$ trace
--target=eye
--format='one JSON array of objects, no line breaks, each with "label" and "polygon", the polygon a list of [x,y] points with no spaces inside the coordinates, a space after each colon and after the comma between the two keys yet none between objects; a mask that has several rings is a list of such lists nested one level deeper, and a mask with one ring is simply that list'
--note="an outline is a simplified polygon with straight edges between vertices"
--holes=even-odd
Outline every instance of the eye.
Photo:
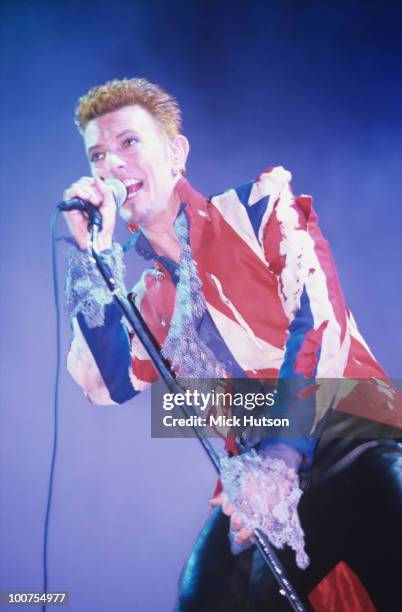
[{"label": "eye", "polygon": [[123,142],[123,147],[128,148],[139,142],[139,141],[137,138],[133,137],[127,137]]},{"label": "eye", "polygon": [[104,153],[100,152],[95,152],[90,155],[90,160],[92,163],[96,163],[104,158]]}]

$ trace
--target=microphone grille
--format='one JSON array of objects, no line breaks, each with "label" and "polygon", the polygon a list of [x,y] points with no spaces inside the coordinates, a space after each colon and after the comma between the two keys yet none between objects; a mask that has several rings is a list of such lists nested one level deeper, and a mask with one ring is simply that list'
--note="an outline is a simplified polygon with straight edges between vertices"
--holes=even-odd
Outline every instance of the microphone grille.
[{"label": "microphone grille", "polygon": [[109,178],[104,182],[112,188],[113,193],[115,201],[117,208],[119,208],[123,205],[127,198],[128,193],[126,188],[122,181],[115,178]]}]

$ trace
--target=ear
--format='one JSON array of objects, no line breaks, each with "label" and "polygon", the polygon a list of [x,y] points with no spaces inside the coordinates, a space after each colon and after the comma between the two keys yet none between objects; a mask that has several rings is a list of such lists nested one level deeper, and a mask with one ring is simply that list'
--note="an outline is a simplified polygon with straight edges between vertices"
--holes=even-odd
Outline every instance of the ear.
[{"label": "ear", "polygon": [[173,139],[170,144],[171,148],[172,156],[172,168],[180,172],[185,169],[185,167],[190,148],[189,141],[185,136],[180,134]]}]

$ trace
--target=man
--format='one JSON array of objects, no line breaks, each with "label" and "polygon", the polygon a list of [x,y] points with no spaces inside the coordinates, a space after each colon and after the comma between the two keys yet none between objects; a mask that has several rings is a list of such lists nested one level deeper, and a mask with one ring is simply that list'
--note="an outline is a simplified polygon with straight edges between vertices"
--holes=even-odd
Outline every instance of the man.
[{"label": "man", "polygon": [[[290,187],[290,173],[280,167],[267,169],[256,181],[206,200],[183,177],[190,144],[180,132],[180,112],[175,100],[158,87],[142,79],[114,81],[92,90],[79,101],[75,120],[83,136],[92,176],[83,177],[64,192],[64,199],[79,197],[99,207],[104,221],[98,244],[124,291],[121,247],[113,242],[116,211],[113,195],[105,180],[112,177],[123,181],[129,194],[119,212],[134,233],[132,242],[138,253],[154,263],[134,289],[136,303],[171,367],[181,378],[265,378],[297,380],[355,378],[385,378],[385,374],[371,354],[346,307],[329,248],[320,231],[309,196],[294,197]],[[367,439],[367,418],[390,425],[399,425],[398,396],[391,386],[374,380],[354,382],[348,390],[328,392],[328,385],[321,389],[320,409],[313,410],[302,392],[298,400],[304,435],[278,439],[265,437],[252,444],[231,444],[229,455],[240,454],[226,462],[223,477],[224,490],[210,502],[217,507],[200,536],[182,578],[177,610],[280,610],[289,608],[253,547],[233,556],[226,536],[231,528],[233,549],[251,543],[257,506],[267,508],[262,520],[269,536],[295,549],[297,566],[287,547],[279,553],[305,602],[308,596],[315,609],[352,610],[339,594],[347,589],[360,610],[391,610],[397,594],[397,558],[388,545],[401,497],[402,485],[397,469],[402,453],[395,442]],[[156,378],[156,371],[138,340],[127,332],[117,308],[89,256],[87,221],[79,211],[65,215],[77,246],[70,254],[67,281],[67,310],[73,321],[74,337],[68,359],[68,369],[94,404],[121,403],[130,399]],[[333,424],[338,438],[352,428],[366,439],[318,441],[316,425],[324,422],[330,404],[342,411]],[[382,480],[394,497],[371,541],[367,538],[376,510],[376,481]],[[381,573],[384,554],[390,559],[386,581]],[[304,552],[303,528],[310,561]],[[304,484],[304,495],[299,487],[298,472]],[[277,518],[280,499],[283,519]],[[254,493],[246,493],[252,480]]]}]

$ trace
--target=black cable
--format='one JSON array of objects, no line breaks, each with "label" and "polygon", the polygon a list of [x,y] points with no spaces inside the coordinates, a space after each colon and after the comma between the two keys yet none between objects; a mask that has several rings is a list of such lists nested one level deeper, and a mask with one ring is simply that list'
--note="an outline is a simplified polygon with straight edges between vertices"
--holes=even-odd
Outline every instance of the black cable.
[{"label": "black cable", "polygon": [[[60,312],[58,280],[57,276],[56,227],[57,218],[60,211],[57,208],[52,217],[51,222],[52,256],[52,268],[54,300],[56,319],[56,365],[54,385],[53,406],[53,433],[52,452],[50,468],[46,510],[44,525],[43,542],[43,591],[46,597],[48,582],[48,551],[49,529],[49,523],[53,492],[54,480],[58,442],[58,424],[59,388],[61,353]],[[46,602],[42,606],[42,612],[46,612]]]}]

